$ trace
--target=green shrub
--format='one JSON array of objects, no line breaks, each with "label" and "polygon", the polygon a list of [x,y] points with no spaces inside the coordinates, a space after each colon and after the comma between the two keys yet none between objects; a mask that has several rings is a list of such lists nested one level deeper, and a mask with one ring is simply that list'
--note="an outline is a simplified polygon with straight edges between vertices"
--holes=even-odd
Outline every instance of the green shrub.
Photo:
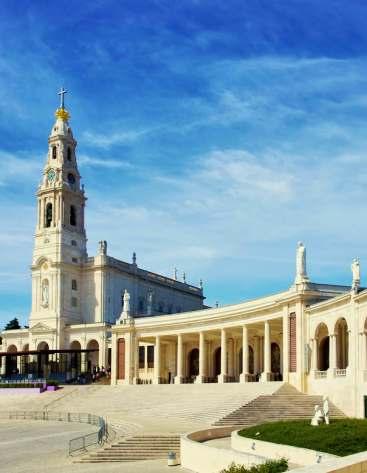
[{"label": "green shrub", "polygon": [[309,420],[278,421],[278,422],[267,423],[244,429],[239,432],[240,436],[279,444],[286,445],[314,450],[339,456],[344,456],[349,455],[367,450],[367,419],[360,419],[347,418],[343,419],[332,419],[329,425],[321,424],[317,427],[311,426]]},{"label": "green shrub", "polygon": [[288,461],[283,458],[279,460],[271,460],[259,465],[255,465],[251,467],[245,467],[244,465],[240,465],[233,463],[227,468],[221,471],[221,473],[280,473],[284,472],[288,470]]},{"label": "green shrub", "polygon": [[50,386],[59,386],[59,382],[56,380],[47,380],[47,385]]},{"label": "green shrub", "polygon": [[43,386],[43,384],[39,383],[0,383],[0,389],[20,388],[42,388]]}]

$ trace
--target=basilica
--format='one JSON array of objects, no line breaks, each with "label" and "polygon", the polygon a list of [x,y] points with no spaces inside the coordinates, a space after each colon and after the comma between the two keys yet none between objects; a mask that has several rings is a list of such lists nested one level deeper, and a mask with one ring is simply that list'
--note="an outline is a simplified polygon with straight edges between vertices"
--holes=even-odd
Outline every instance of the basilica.
[{"label": "basilica", "polygon": [[351,286],[316,283],[307,274],[305,245],[297,243],[295,273],[290,279],[290,285],[283,292],[222,307],[209,308],[205,306],[202,284],[198,287],[139,268],[134,254],[130,263],[109,256],[106,241],[100,241],[96,256],[87,255],[84,214],[86,198],[80,179],[75,151],[76,145],[69,123],[69,114],[64,105],[65,90],[61,90],[61,101],[48,141],[48,154],[37,196],[35,243],[32,264],[32,303],[28,329],[12,330],[2,332],[1,361],[2,377],[23,376],[62,377],[67,381],[98,366],[111,367],[111,384],[210,383],[259,383],[283,380],[305,393],[326,395],[348,415],[364,417],[367,413],[367,291],[360,286],[359,260],[352,260]]}]

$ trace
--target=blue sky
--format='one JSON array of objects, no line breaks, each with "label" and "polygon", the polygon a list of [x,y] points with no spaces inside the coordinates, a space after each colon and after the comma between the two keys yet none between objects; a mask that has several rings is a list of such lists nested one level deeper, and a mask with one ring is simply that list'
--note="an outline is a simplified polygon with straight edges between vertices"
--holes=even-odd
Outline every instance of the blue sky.
[{"label": "blue sky", "polygon": [[296,241],[304,241],[308,251],[308,268],[312,281],[350,283],[350,262],[355,255],[361,258],[363,284],[367,283],[362,269],[367,265],[366,233],[367,145],[366,123],[367,99],[367,3],[362,1],[301,0],[249,1],[156,0],[112,1],[3,1],[0,21],[0,238],[0,325],[16,315],[26,324],[30,306],[30,266],[35,222],[35,192],[45,160],[48,136],[58,101],[56,93],[62,83],[69,90],[66,100],[78,146],[80,169],[88,196],[87,221],[89,255],[95,254],[98,240],[107,239],[111,255],[128,261],[136,250],[139,265],[171,276],[175,266],[195,284],[203,277],[208,304],[231,303],[287,288],[293,280]]}]

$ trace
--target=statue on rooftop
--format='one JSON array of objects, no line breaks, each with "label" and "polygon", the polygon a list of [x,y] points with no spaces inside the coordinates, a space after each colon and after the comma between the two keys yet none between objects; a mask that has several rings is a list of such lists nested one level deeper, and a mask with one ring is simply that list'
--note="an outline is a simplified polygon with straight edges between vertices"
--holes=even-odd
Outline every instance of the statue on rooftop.
[{"label": "statue on rooftop", "polygon": [[306,262],[306,249],[302,242],[298,242],[296,257],[296,273],[295,284],[299,284],[300,283],[309,281],[309,279],[307,275]]},{"label": "statue on rooftop", "polygon": [[360,285],[360,265],[359,260],[358,258],[354,258],[351,265],[352,277],[352,290],[356,292],[359,289]]},{"label": "statue on rooftop", "polygon": [[103,240],[102,240],[100,241],[99,242],[99,254],[102,255],[107,255],[107,241]]}]

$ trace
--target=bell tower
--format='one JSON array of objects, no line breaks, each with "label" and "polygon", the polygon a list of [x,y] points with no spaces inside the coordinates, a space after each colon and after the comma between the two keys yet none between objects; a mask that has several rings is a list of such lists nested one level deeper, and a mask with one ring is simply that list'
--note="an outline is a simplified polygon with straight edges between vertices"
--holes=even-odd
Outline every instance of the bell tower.
[{"label": "bell tower", "polygon": [[[66,91],[63,87],[59,92],[60,98],[60,106],[55,113],[56,120],[52,128],[48,141],[48,150],[46,162],[40,184],[37,191],[37,219],[32,266],[32,309],[30,317],[30,326],[40,323],[55,330],[57,334],[61,333],[62,325],[80,322],[81,309],[80,305],[82,284],[82,266],[87,257],[84,215],[86,198],[83,187],[80,183],[81,177],[78,170],[76,155],[76,143],[69,122],[70,116],[65,107],[64,98]],[[56,344],[58,349],[63,343],[60,339]]]}]

